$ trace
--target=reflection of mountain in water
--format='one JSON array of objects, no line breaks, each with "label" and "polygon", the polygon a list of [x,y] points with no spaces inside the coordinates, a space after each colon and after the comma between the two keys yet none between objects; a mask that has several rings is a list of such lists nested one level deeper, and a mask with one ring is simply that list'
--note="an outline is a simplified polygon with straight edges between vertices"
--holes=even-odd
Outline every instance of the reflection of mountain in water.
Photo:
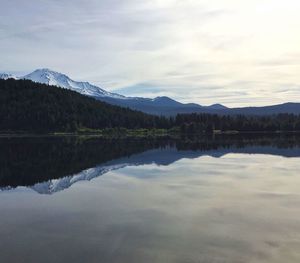
[{"label": "reflection of mountain in water", "polygon": [[1,169],[0,176],[0,185],[4,191],[19,186],[28,186],[37,192],[43,194],[51,194],[68,188],[75,183],[85,180],[90,180],[111,171],[129,166],[135,166],[149,164],[168,165],[184,158],[197,158],[204,155],[219,157],[229,153],[260,154],[268,154],[286,157],[300,157],[300,137],[278,135],[266,136],[261,137],[253,136],[218,136],[214,138],[204,138],[193,140],[148,139],[132,139],[114,140],[94,139],[86,140],[54,138],[42,139],[1,139],[0,144]]}]

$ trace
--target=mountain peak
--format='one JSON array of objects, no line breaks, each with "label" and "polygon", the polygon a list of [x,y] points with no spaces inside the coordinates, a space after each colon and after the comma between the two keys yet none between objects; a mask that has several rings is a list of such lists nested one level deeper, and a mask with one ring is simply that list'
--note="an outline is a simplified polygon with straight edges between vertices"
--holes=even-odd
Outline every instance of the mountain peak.
[{"label": "mountain peak", "polygon": [[75,81],[71,79],[66,75],[62,73],[57,72],[48,68],[40,68],[42,69],[37,69],[31,73],[23,77],[24,79],[28,79],[38,83],[42,83],[44,84],[57,86],[63,88],[72,90],[77,92],[81,94],[97,98],[102,97],[125,98],[124,96],[117,94],[108,92],[98,87],[87,82],[83,82]]},{"label": "mountain peak", "polygon": [[60,87],[67,88],[65,85],[68,80],[70,80],[67,76],[61,73],[51,70],[47,68],[40,68],[42,69],[37,69],[31,73],[23,77],[23,78],[32,80],[32,81],[50,85],[55,85]]},{"label": "mountain peak", "polygon": [[41,68],[39,69],[34,70],[37,71],[43,71],[54,72],[56,72],[48,68]]},{"label": "mountain peak", "polygon": [[58,77],[62,77],[64,78],[71,79],[68,76],[62,73],[52,70],[48,68],[40,68],[42,69],[37,69],[31,73],[29,74],[44,74],[49,76],[50,75]]},{"label": "mountain peak", "polygon": [[33,71],[34,72],[38,72],[47,73],[58,74],[63,75],[63,74],[48,68],[40,68]]},{"label": "mountain peak", "polygon": [[227,107],[221,104],[216,103],[218,104],[213,104],[209,106],[208,107],[212,109],[227,109]]},{"label": "mountain peak", "polygon": [[159,96],[157,97],[156,97],[152,100],[157,101],[171,101],[175,102],[176,101],[166,96]]},{"label": "mountain peak", "polygon": [[180,106],[183,104],[179,102],[166,96],[158,96],[153,99],[153,103],[154,102],[158,105],[170,106],[177,107],[175,106]]}]

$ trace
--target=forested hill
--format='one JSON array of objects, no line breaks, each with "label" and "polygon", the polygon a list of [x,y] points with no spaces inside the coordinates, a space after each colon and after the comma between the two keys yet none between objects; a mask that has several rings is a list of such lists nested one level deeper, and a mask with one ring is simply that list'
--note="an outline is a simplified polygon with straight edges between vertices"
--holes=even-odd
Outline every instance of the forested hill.
[{"label": "forested hill", "polygon": [[73,132],[81,128],[101,129],[106,128],[124,127],[129,129],[144,128],[153,128],[157,127],[166,128],[169,126],[169,120],[165,118],[157,117],[140,112],[104,103],[69,90],[37,83],[27,80],[16,80],[12,79],[4,80],[0,79],[0,131],[46,132]]},{"label": "forested hill", "polygon": [[173,118],[162,117],[150,115],[123,107],[116,106],[99,101],[70,90],[33,82],[29,80],[16,80],[12,79],[4,80],[0,80],[0,133],[15,132],[41,133],[86,131],[110,128],[117,128],[138,129],[142,128],[149,129],[157,128],[164,129],[172,129],[184,134],[195,134],[219,132],[233,131],[240,132],[255,132],[300,131],[300,115],[288,114],[281,114],[264,116],[250,115],[229,115],[203,114],[179,114]]}]

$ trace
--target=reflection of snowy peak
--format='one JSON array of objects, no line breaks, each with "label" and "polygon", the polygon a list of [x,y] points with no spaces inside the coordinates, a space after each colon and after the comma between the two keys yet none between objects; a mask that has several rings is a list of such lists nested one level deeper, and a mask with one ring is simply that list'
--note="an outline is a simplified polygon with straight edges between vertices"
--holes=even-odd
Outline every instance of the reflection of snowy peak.
[{"label": "reflection of snowy peak", "polygon": [[23,77],[24,79],[28,79],[38,83],[42,83],[44,84],[57,86],[63,88],[72,90],[84,95],[95,97],[108,97],[121,99],[126,97],[115,93],[111,93],[104,90],[98,87],[87,82],[81,82],[75,81],[71,79],[67,76],[63,74],[47,69],[38,69],[33,72]]},{"label": "reflection of snowy peak", "polygon": [[146,151],[142,153],[131,155],[133,156],[118,159],[102,164],[93,168],[87,169],[79,173],[74,175],[52,180],[42,183],[38,183],[30,187],[32,189],[41,194],[52,194],[61,191],[70,187],[75,183],[88,180],[89,181],[106,173],[111,171],[116,170],[130,166],[135,166],[153,164],[167,166],[183,158],[193,159],[203,156],[209,156],[217,158],[221,157],[229,153],[248,154],[268,154],[289,157],[296,157],[300,156],[300,148],[292,149],[284,149],[268,146],[250,146],[243,148],[236,147],[194,151],[190,150],[179,151],[174,147],[167,147],[163,149],[155,149]]},{"label": "reflection of snowy peak", "polygon": [[[288,157],[300,157],[300,147],[290,148],[279,148],[272,146],[250,146],[242,148],[237,146],[227,147],[221,147],[217,149],[189,150],[178,150],[172,146],[163,148],[150,150],[140,153],[132,155],[129,157],[125,157],[117,159],[101,164],[93,168],[86,169],[74,175],[67,175],[59,179],[54,179],[40,183],[37,183],[31,186],[25,187],[18,187],[16,188],[30,189],[40,194],[53,194],[57,192],[62,191],[70,187],[74,184],[81,181],[89,181],[106,173],[115,170],[121,169],[130,166],[148,165],[151,164],[167,166],[183,158],[193,159],[203,156],[210,156],[216,158],[221,157],[229,153],[248,154],[264,154]],[[12,191],[15,187],[8,186],[0,188],[0,191]]]},{"label": "reflection of snowy peak", "polygon": [[84,170],[77,174],[64,177],[59,179],[55,179],[40,183],[36,183],[35,185],[28,187],[40,194],[53,194],[71,187],[74,184],[80,181],[89,181],[93,179],[111,171],[116,170],[130,166],[135,166],[151,164],[153,163],[157,165],[168,165],[184,157],[189,158],[195,158],[199,156],[199,152],[193,151],[183,151],[185,152],[178,151],[173,147],[163,149],[159,149],[149,150],[142,153],[132,155],[130,158],[126,157],[114,160],[100,165],[95,167]]},{"label": "reflection of snowy peak", "polygon": [[70,187],[75,183],[79,182],[80,181],[89,181],[106,173],[113,170],[120,169],[126,166],[126,164],[120,164],[122,165],[108,166],[99,166],[94,168],[90,168],[83,171],[77,174],[70,176],[62,177],[64,178],[50,180],[46,182],[40,183],[38,183],[30,187],[32,189],[40,194],[52,194],[66,189]]}]

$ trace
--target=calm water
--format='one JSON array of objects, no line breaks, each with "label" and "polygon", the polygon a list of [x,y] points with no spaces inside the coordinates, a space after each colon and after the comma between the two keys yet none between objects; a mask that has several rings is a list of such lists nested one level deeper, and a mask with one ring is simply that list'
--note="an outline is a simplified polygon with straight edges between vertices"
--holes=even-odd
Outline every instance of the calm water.
[{"label": "calm water", "polygon": [[193,263],[224,262],[232,263],[263,262],[300,262],[300,138],[294,136],[232,137],[173,140],[165,139],[153,140],[149,139],[121,140],[42,138],[0,139],[0,262],[112,262],[128,263],[159,262]]}]

